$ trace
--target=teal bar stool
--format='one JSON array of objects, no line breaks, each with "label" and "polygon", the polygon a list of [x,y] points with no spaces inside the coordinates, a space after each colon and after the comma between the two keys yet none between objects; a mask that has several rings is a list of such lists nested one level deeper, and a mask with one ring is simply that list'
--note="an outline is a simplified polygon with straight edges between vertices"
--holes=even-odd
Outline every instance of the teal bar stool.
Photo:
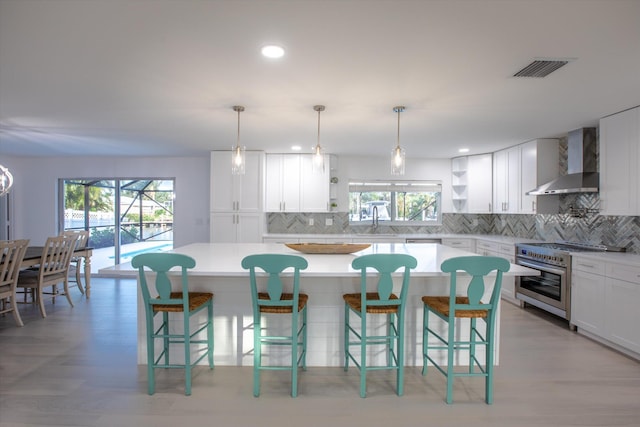
[{"label": "teal bar stool", "polygon": [[[300,276],[300,270],[307,269],[308,263],[304,258],[295,255],[277,254],[258,254],[245,257],[241,262],[242,267],[249,270],[253,312],[254,339],[253,394],[257,398],[260,393],[260,376],[261,370],[291,370],[291,397],[297,397],[298,367],[306,371],[307,327],[307,307],[308,295],[299,292]],[[263,346],[291,346],[291,360],[289,366],[262,365]],[[290,333],[283,335],[274,335],[263,323],[263,315],[283,315],[289,315],[291,324]],[[284,292],[283,273],[293,268],[291,292]],[[262,292],[257,288],[261,271],[266,273]]]},{"label": "teal bar stool", "polygon": [[[352,263],[352,268],[361,271],[361,293],[343,294],[344,303],[344,339],[345,361],[344,371],[348,370],[350,359],[360,371],[360,396],[364,398],[366,394],[366,375],[367,371],[388,369],[397,371],[396,380],[396,390],[399,397],[403,394],[404,376],[404,322],[406,301],[410,280],[410,271],[417,266],[417,260],[412,256],[405,254],[371,254],[358,257]],[[367,363],[367,346],[382,345],[386,346],[387,356],[387,366],[375,366]],[[387,326],[385,335],[368,335],[367,324],[368,315],[386,315]],[[402,268],[401,288],[399,298],[393,291],[393,281],[392,274]],[[353,326],[350,319],[352,313],[359,319],[359,329]],[[353,346],[359,348],[359,359],[350,351]],[[375,282],[369,290],[368,281]],[[378,273],[371,277],[372,272]]]},{"label": "teal bar stool", "polygon": [[[503,273],[509,271],[510,265],[506,259],[486,256],[465,256],[448,259],[442,263],[441,270],[446,273],[450,273],[450,294],[446,296],[424,296],[422,300],[424,304],[423,319],[423,375],[426,375],[429,361],[447,378],[446,403],[453,403],[453,383],[455,377],[485,377],[485,396],[487,405],[493,403],[493,382],[496,315],[498,307]],[[454,353],[460,350],[469,350],[469,366],[466,372],[454,371]],[[470,334],[468,340],[456,339],[456,319],[470,319]],[[430,312],[448,324],[445,336],[428,323]],[[495,271],[489,302],[484,303],[481,299],[485,293],[485,276]],[[447,350],[447,366],[443,367],[429,354],[429,350]],[[461,272],[471,277],[468,287],[464,291],[457,286],[457,279]],[[484,366],[476,356],[476,346],[485,346]],[[484,331],[477,328],[477,319],[483,320],[485,325]],[[437,346],[429,343],[430,334],[437,340]],[[491,283],[491,276],[486,281]]]},{"label": "teal bar stool", "polygon": [[[210,369],[214,368],[213,355],[214,348],[213,333],[213,293],[201,292],[188,292],[188,269],[194,268],[196,263],[194,259],[186,255],[174,253],[146,253],[135,256],[132,260],[132,267],[139,269],[139,281],[145,309],[147,346],[148,394],[152,395],[155,391],[155,368],[185,368],[185,395],[191,395],[192,367],[207,356]],[[170,363],[170,344],[184,343],[184,364]],[[183,313],[183,330],[179,332],[171,332],[169,313]],[[168,272],[175,267],[180,267],[181,291],[172,292],[172,286]],[[205,322],[198,325],[197,330],[190,332],[190,318],[206,308],[207,317]],[[193,362],[191,346],[195,344],[207,344],[204,350]],[[162,341],[162,350],[156,359],[155,355],[155,340]],[[155,277],[151,287],[148,282],[145,268],[154,273],[148,276]],[[162,313],[160,325],[155,325],[155,315]],[[198,338],[201,333],[206,330],[206,339]]]}]

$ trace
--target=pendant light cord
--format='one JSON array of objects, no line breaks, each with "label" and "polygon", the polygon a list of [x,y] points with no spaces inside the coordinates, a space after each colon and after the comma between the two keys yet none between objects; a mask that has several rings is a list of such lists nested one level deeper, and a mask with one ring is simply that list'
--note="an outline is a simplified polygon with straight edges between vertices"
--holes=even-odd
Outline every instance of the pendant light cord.
[{"label": "pendant light cord", "polygon": [[318,124],[317,141],[317,146],[321,145],[320,144],[320,117],[321,111],[322,110],[318,109]]},{"label": "pendant light cord", "polygon": [[397,148],[400,148],[400,117],[401,109],[399,108],[397,108],[398,119],[397,122]]}]

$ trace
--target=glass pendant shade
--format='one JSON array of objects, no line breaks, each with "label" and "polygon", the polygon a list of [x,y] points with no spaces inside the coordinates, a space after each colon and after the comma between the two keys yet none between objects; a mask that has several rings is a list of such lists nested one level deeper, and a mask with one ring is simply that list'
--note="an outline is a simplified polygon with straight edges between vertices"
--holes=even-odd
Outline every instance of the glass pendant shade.
[{"label": "glass pendant shade", "polygon": [[7,168],[0,164],[0,196],[7,194],[12,186],[13,182],[13,177]]},{"label": "glass pendant shade", "polygon": [[405,107],[403,106],[397,106],[392,110],[398,114],[397,137],[397,142],[396,147],[392,150],[391,155],[391,175],[404,175],[405,171],[405,167],[406,159],[405,151],[400,145],[400,113],[404,111]]},{"label": "glass pendant shade", "polygon": [[324,171],[324,153],[322,147],[319,145],[317,145],[314,150],[314,152],[312,162],[312,172],[317,173],[323,173]]},{"label": "glass pendant shade", "polygon": [[397,146],[392,150],[391,155],[391,175],[404,175],[405,171],[405,150],[399,146]]},{"label": "glass pendant shade", "polygon": [[232,156],[232,175],[243,175],[245,172],[246,157],[245,156],[246,148],[238,145],[233,147]]},{"label": "glass pendant shade", "polygon": [[232,161],[231,170],[233,175],[243,175],[245,172],[245,163],[246,165],[245,151],[246,151],[244,146],[240,146],[240,113],[244,111],[244,106],[233,106],[233,110],[238,113],[237,136],[237,141],[235,146],[232,151]]},{"label": "glass pendant shade", "polygon": [[313,157],[312,162],[312,173],[324,173],[325,168],[324,161],[324,151],[320,144],[320,113],[325,110],[325,106],[321,105],[317,105],[313,107],[318,114],[318,121],[317,144],[314,149]]}]

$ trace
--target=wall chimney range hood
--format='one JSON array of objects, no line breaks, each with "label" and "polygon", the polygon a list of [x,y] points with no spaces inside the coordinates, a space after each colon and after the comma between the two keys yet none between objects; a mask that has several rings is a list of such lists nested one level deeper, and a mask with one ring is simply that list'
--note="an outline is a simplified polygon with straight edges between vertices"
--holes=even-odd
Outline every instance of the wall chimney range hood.
[{"label": "wall chimney range hood", "polygon": [[597,149],[596,128],[582,128],[569,132],[568,137],[568,174],[560,177],[550,182],[544,184],[526,193],[529,195],[546,195],[576,193],[599,192],[599,175],[597,171],[597,160],[596,155]]}]

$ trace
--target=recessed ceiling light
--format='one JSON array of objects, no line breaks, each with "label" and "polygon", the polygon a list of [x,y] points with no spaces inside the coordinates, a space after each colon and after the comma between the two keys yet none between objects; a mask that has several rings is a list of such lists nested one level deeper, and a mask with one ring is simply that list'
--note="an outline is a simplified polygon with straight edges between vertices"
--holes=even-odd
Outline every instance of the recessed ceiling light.
[{"label": "recessed ceiling light", "polygon": [[299,151],[301,150],[301,146],[297,145],[293,145],[292,147],[291,145],[291,150],[295,151]]},{"label": "recessed ceiling light", "polygon": [[261,50],[262,55],[268,58],[280,58],[285,55],[284,54],[284,48],[280,46],[276,45],[265,45]]},{"label": "recessed ceiling light", "polygon": [[462,148],[458,150],[460,154],[461,153],[465,153],[469,152],[469,148]]}]

